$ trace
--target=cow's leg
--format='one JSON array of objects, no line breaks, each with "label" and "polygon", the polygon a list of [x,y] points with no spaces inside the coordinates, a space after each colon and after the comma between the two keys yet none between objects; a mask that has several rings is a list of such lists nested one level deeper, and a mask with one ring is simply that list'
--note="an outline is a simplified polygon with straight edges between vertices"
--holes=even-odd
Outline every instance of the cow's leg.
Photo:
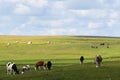
[{"label": "cow's leg", "polygon": [[97,61],[96,63],[96,68],[98,68],[99,67],[99,63]]},{"label": "cow's leg", "polygon": [[11,70],[9,69],[7,69],[7,75],[10,75],[11,74]]},{"label": "cow's leg", "polygon": [[6,72],[7,72],[7,76],[8,74],[8,68]]},{"label": "cow's leg", "polygon": [[43,66],[43,69],[46,70],[46,68],[47,67]]},{"label": "cow's leg", "polygon": [[8,72],[8,75],[11,75],[12,73],[12,71],[10,69]]},{"label": "cow's leg", "polygon": [[12,74],[15,75],[17,73],[13,70],[12,69]]},{"label": "cow's leg", "polygon": [[7,75],[11,74],[10,73],[10,72],[7,68]]},{"label": "cow's leg", "polygon": [[34,66],[35,72],[37,70],[36,66],[35,68]]},{"label": "cow's leg", "polygon": [[39,66],[35,66],[34,70],[35,69],[36,72],[38,70]]}]

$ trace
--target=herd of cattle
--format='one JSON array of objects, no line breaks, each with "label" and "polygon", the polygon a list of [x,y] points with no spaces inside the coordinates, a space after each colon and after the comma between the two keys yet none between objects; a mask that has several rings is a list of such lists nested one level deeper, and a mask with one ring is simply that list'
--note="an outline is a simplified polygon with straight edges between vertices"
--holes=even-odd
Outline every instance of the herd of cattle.
[{"label": "herd of cattle", "polygon": [[[20,74],[19,69],[18,71],[17,65],[13,62],[8,62],[6,65],[7,73],[8,75],[13,74]],[[43,61],[38,61],[35,65],[34,69],[36,70],[34,71],[40,70],[38,69],[43,68],[45,70],[51,70],[52,65],[51,61],[49,61],[46,63]],[[22,67],[21,75],[22,74],[26,73],[25,72],[30,70],[31,69],[30,65],[26,65]]]},{"label": "herd of cattle", "polygon": [[[38,69],[43,68],[45,70],[51,70],[52,65],[51,61],[49,61],[46,63],[43,61],[38,61],[35,65],[34,69],[36,70],[34,71],[40,70]],[[15,63],[11,62],[9,62],[6,64],[7,72],[8,75],[13,74],[19,74],[20,73]],[[95,60],[96,68],[100,67],[102,62],[102,58],[101,55],[96,55]],[[25,72],[30,70],[31,69],[30,65],[26,65],[22,67],[21,75],[22,74],[26,73]],[[80,58],[80,64],[83,64],[84,58],[82,55]]]},{"label": "herd of cattle", "polygon": [[107,46],[105,47],[110,48],[110,44],[108,43],[100,43],[98,46],[98,44],[94,45],[91,45],[91,48],[99,48],[99,45],[102,46]]},{"label": "herd of cattle", "polygon": [[[46,63],[43,61],[39,61],[35,64],[34,69],[35,71],[40,70],[38,69],[43,68],[45,70],[51,70],[52,65],[51,61],[49,61]],[[13,62],[8,62],[6,65],[7,70],[7,74],[20,74],[20,72],[17,67],[15,63]],[[96,68],[100,67],[102,62],[102,58],[101,55],[96,55],[95,60]],[[21,70],[21,74],[24,74],[27,70],[28,72],[31,68],[31,66],[30,65],[27,65],[23,66]],[[84,58],[82,55],[80,58],[80,64],[83,64]],[[109,48],[109,44],[101,43],[100,42],[100,46],[105,46],[106,44],[108,49]],[[98,46],[92,45],[91,48],[98,48]],[[30,41],[26,44],[32,44],[32,42]],[[10,45],[10,43],[7,44]],[[50,42],[49,41],[49,43],[50,43]]]},{"label": "herd of cattle", "polygon": [[[94,62],[96,64],[96,68],[100,67],[102,62],[102,58],[101,55],[97,54],[95,57]],[[82,55],[80,58],[80,64],[83,64],[84,58]]]}]

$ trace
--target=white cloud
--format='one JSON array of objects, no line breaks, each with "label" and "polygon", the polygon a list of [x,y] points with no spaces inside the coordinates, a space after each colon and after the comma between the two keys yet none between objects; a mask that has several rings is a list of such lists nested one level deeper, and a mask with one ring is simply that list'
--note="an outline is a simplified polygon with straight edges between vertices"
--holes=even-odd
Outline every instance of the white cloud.
[{"label": "white cloud", "polygon": [[[119,14],[120,16],[119,6],[120,8],[120,0],[0,0],[0,17],[1,15],[0,23],[0,27],[1,33],[5,33],[6,34],[11,32],[11,34],[26,35],[50,35],[106,35],[112,35],[106,33],[106,30],[110,32],[112,30],[114,34],[118,29],[119,31],[120,22]],[[9,28],[6,32],[6,27],[10,27],[10,30]],[[2,32],[2,29],[4,29],[4,32]]]},{"label": "white cloud", "polygon": [[63,25],[65,23],[61,23],[63,22],[59,20],[55,20],[53,21],[49,21],[50,23],[49,22],[50,26],[55,27],[59,27]]},{"label": "white cloud", "polygon": [[68,12],[68,11],[65,1],[56,0],[56,1],[49,2],[48,9],[47,10],[48,14],[47,12],[48,15],[53,17],[56,18],[64,18],[69,15],[70,15]]},{"label": "white cloud", "polygon": [[10,16],[5,16],[7,15],[3,16],[0,16],[0,22],[11,22],[11,20],[12,20]]},{"label": "white cloud", "polygon": [[73,19],[68,19],[70,18],[66,19],[62,19],[58,20],[53,20],[51,21],[50,19],[49,23],[51,27],[61,27],[66,26],[67,28],[67,25],[71,24],[73,21]]},{"label": "white cloud", "polygon": [[107,22],[106,22],[108,27],[111,28],[118,30],[120,29],[116,29],[120,27],[118,26],[120,26],[119,19],[111,19]]},{"label": "white cloud", "polygon": [[77,9],[75,10],[82,9],[86,9],[84,10],[91,9],[98,9],[102,7],[99,1],[97,0],[70,0],[66,1],[69,8],[72,9]]},{"label": "white cloud", "polygon": [[10,35],[24,35],[24,34],[19,28],[18,26],[17,28],[13,29],[10,33]]},{"label": "white cloud", "polygon": [[52,29],[48,32],[52,35],[58,35],[56,34],[60,35],[64,33],[65,31],[66,33],[66,30],[61,28],[62,29],[58,28],[60,29]]},{"label": "white cloud", "polygon": [[65,9],[67,7],[65,3],[65,1],[57,1],[53,3],[53,8],[61,9]]},{"label": "white cloud", "polygon": [[108,14],[105,10],[97,9],[91,9],[87,10],[72,10],[70,11],[77,15],[82,17],[93,18],[106,18]]},{"label": "white cloud", "polygon": [[0,35],[5,35],[2,33],[0,33]]},{"label": "white cloud", "polygon": [[1,23],[0,24],[0,28],[6,27],[5,26],[5,24]]},{"label": "white cloud", "polygon": [[111,19],[109,22],[107,22],[108,27],[113,27],[111,26],[115,25],[116,22],[115,21]]},{"label": "white cloud", "polygon": [[98,0],[98,3],[99,1],[102,5],[104,2],[104,0]]},{"label": "white cloud", "polygon": [[79,33],[86,36],[87,34],[88,36],[91,35],[95,35],[97,31],[98,30],[92,30],[94,29],[90,30],[82,31]]},{"label": "white cloud", "polygon": [[34,7],[39,7],[40,8],[48,5],[48,1],[46,0],[26,0],[26,4],[27,4]]},{"label": "white cloud", "polygon": [[69,29],[71,28],[68,29],[64,28],[55,28],[53,29],[54,28],[50,29],[47,33],[47,35],[72,35],[76,34],[77,36],[77,30],[73,28]]},{"label": "white cloud", "polygon": [[97,29],[103,27],[103,23],[97,22],[92,22],[88,23],[88,28],[93,29]]},{"label": "white cloud", "polygon": [[31,10],[30,9],[28,6],[21,4],[16,5],[16,9],[15,7],[14,13],[19,14],[25,14],[30,13]]},{"label": "white cloud", "polygon": [[[17,2],[16,0],[15,1],[14,3],[14,0],[13,1],[14,5],[12,6],[14,6],[13,9],[14,7],[13,13],[17,14],[20,15],[18,14],[27,15],[25,14],[30,15],[39,15],[43,13],[44,13],[44,8],[46,8],[47,10],[48,6],[47,8],[48,4],[48,1],[46,0],[22,0]],[[9,2],[12,3],[12,1]]]},{"label": "white cloud", "polygon": [[119,15],[118,11],[112,11],[110,14],[110,18],[115,19],[119,18],[120,13]]},{"label": "white cloud", "polygon": [[6,0],[6,2],[15,3],[22,2],[19,0]]},{"label": "white cloud", "polygon": [[69,31],[71,35],[74,34],[78,35],[77,34],[77,30],[75,28],[71,28]]}]

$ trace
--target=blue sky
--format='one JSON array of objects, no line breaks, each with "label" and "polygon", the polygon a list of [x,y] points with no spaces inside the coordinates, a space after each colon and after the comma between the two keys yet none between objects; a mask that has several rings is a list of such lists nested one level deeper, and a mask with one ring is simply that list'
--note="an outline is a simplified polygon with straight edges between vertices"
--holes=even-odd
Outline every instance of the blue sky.
[{"label": "blue sky", "polygon": [[0,0],[0,35],[38,35],[42,36],[51,35],[83,35],[92,36],[111,36],[120,37],[120,0]]}]

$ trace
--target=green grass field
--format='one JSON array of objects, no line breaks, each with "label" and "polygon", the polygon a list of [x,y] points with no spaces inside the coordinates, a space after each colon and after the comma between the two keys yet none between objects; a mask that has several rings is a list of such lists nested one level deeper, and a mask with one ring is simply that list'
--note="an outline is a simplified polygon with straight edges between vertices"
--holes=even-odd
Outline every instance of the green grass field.
[{"label": "green grass field", "polygon": [[[87,37],[69,36],[0,36],[0,70],[1,74],[0,76],[0,80],[17,80],[15,79],[22,80],[119,80],[120,78],[119,73],[120,75],[119,67],[120,69],[120,38],[112,38],[92,37]],[[19,74],[20,75],[7,75],[6,72],[6,66],[5,66],[8,61],[11,61],[16,63],[17,65],[19,70],[21,71],[23,65],[29,64],[32,68],[31,71],[27,72],[23,75]],[[36,72],[34,69],[34,65],[37,61],[41,61],[39,60],[43,60],[46,62],[49,60],[53,63],[52,70],[48,71],[40,70]],[[100,68],[96,68],[94,62],[94,57],[97,55],[95,54],[100,54],[103,58],[103,62],[101,67]],[[83,65],[80,65],[79,62],[79,58],[81,55],[84,56],[85,60]],[[28,41],[32,41],[33,44],[32,45],[28,45],[27,43]],[[91,48],[92,45],[98,46],[98,48]],[[104,46],[99,46],[101,45],[99,44],[104,42],[105,44]],[[106,44],[110,44],[108,49]],[[9,43],[10,43],[10,45],[6,45]]]}]

